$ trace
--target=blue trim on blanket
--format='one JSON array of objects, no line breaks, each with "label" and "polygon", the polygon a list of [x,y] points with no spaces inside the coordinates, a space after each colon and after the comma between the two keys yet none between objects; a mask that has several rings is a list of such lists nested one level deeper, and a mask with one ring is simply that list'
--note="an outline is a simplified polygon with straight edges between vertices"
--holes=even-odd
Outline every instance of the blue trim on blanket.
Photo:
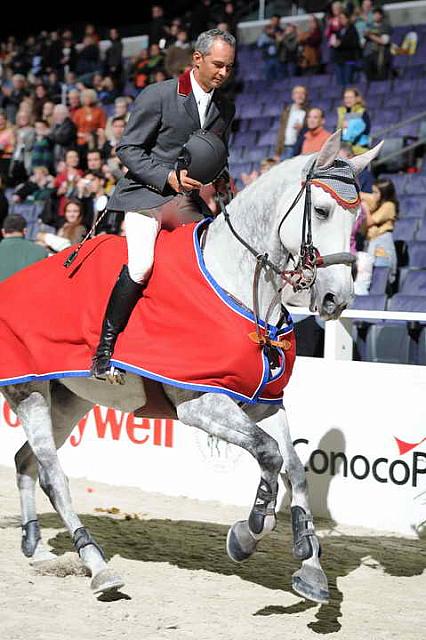
[{"label": "blue trim on blanket", "polygon": [[52,372],[44,374],[28,374],[24,376],[20,376],[11,378],[0,379],[0,386],[12,385],[17,384],[35,381],[44,381],[51,380],[60,379],[68,377],[90,377],[90,370],[78,370],[76,371],[72,371]]},{"label": "blue trim on blanket", "polygon": [[[255,318],[253,312],[247,309],[241,305],[223,289],[216,281],[206,267],[199,239],[199,233],[203,226],[209,224],[213,219],[201,220],[194,229],[193,236],[193,243],[198,265],[202,275],[203,275],[220,299],[235,312],[249,320],[255,323]],[[279,329],[274,325],[267,324],[267,329],[272,339],[276,339],[277,336],[286,334],[292,331],[294,327],[292,316],[288,314],[289,321],[286,327]],[[265,322],[259,318],[259,324],[262,328],[266,327]]]}]

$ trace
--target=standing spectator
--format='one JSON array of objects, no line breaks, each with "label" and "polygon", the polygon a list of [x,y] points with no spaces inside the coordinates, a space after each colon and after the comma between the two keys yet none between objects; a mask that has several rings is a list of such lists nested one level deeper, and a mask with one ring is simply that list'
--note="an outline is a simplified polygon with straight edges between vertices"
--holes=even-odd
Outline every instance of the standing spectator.
[{"label": "standing spectator", "polygon": [[361,193],[362,202],[366,205],[366,223],[367,229],[366,238],[368,243],[367,248],[368,253],[374,258],[374,265],[390,267],[391,271],[390,276],[390,282],[394,281],[396,276],[397,262],[395,247],[393,239],[393,231],[395,222],[398,216],[399,208],[399,204],[393,182],[387,178],[374,182],[372,194]]},{"label": "standing spectator", "polygon": [[330,36],[329,44],[334,50],[334,59],[336,71],[337,82],[344,87],[352,83],[361,55],[360,43],[358,33],[349,16],[345,11],[340,14],[341,29]]},{"label": "standing spectator", "polygon": [[60,39],[57,31],[51,32],[47,41],[47,45],[44,54],[44,58],[45,68],[48,74],[49,72],[59,70],[61,65],[62,53],[62,43]]},{"label": "standing spectator", "polygon": [[177,34],[176,42],[175,42],[174,46],[175,46],[182,49],[191,49],[191,44],[190,44],[187,31],[184,29],[180,29]]},{"label": "standing spectator", "polygon": [[47,78],[46,82],[46,86],[48,94],[53,102],[56,103],[60,102],[62,95],[62,86],[59,80],[58,70],[50,72]]},{"label": "standing spectator", "polygon": [[279,45],[278,46],[278,56],[281,63],[284,75],[291,77],[296,74],[298,62],[298,50],[299,44],[297,27],[293,24],[287,24],[283,33],[278,36]]},{"label": "standing spectator", "polygon": [[330,62],[334,63],[335,59],[334,54],[334,48],[330,45],[334,38],[341,29],[341,15],[343,11],[343,7],[341,2],[338,0],[334,0],[331,4],[329,8],[328,13],[326,17],[324,34],[327,42],[330,48]]},{"label": "standing spectator", "polygon": [[307,112],[307,89],[303,86],[295,86],[292,91],[291,97],[293,102],[289,104],[282,111],[280,119],[280,123],[275,150],[275,157],[277,161],[286,159],[293,156],[293,151],[299,132],[303,128]]},{"label": "standing spectator", "polygon": [[50,128],[53,124],[53,113],[55,105],[55,103],[50,100],[48,100],[48,101],[44,103],[42,111],[42,119],[46,121]]},{"label": "standing spectator", "polygon": [[97,97],[96,92],[92,89],[86,89],[81,92],[81,97],[82,107],[76,110],[73,116],[73,120],[77,127],[77,141],[78,145],[87,145],[91,134],[95,133],[98,128],[105,128],[106,122],[106,115],[103,109],[97,106]]},{"label": "standing spectator", "polygon": [[191,16],[190,37],[192,41],[195,41],[199,34],[205,31],[209,28],[213,26],[211,15],[211,0],[199,0],[195,5],[194,9],[192,12]]},{"label": "standing spectator", "polygon": [[164,58],[162,53],[158,44],[155,43],[149,46],[149,55],[147,68],[149,73],[149,82],[152,82],[154,76],[157,71],[163,70],[164,64]]},{"label": "standing spectator", "polygon": [[69,116],[68,108],[65,105],[59,104],[54,107],[52,119],[53,121],[53,125],[49,135],[49,137],[53,144],[53,152],[55,165],[60,161],[65,159],[65,154],[68,149],[75,146],[77,135],[77,129],[75,124]]},{"label": "standing spectator", "polygon": [[50,132],[48,123],[44,120],[40,119],[35,121],[35,138],[33,143],[32,156],[32,168],[41,167],[46,167],[50,173],[53,169],[53,145],[49,135]]},{"label": "standing spectator", "polygon": [[7,119],[13,124],[15,123],[16,115],[20,107],[22,101],[28,94],[26,86],[27,84],[25,76],[21,74],[13,74],[11,81],[12,85],[11,88],[4,86],[2,89],[3,95],[2,106],[5,111]]},{"label": "standing spectator", "polygon": [[15,136],[13,128],[11,124],[7,119],[5,111],[0,111],[0,176],[6,178],[8,174],[12,156],[15,145]]},{"label": "standing spectator", "polygon": [[342,130],[342,140],[352,145],[353,154],[357,155],[365,152],[370,147],[370,138],[371,122],[362,96],[356,88],[348,88],[344,91],[343,98],[343,104],[338,107],[337,112],[338,115],[337,128]]},{"label": "standing spectator", "polygon": [[364,68],[368,81],[386,80],[389,76],[391,62],[390,45],[390,30],[385,18],[384,11],[380,8],[375,8],[373,14],[373,24],[371,28],[365,31],[364,36],[365,40],[364,53]]},{"label": "standing spectator", "polygon": [[152,18],[150,22],[149,31],[149,46],[151,47],[152,44],[159,44],[161,40],[167,38],[167,33],[164,16],[164,11],[162,6],[158,4],[152,5]]},{"label": "standing spectator", "polygon": [[123,67],[122,63],[123,53],[123,46],[119,32],[116,28],[111,28],[109,32],[110,41],[111,43],[105,53],[105,75],[111,75],[118,84],[121,80]]},{"label": "standing spectator", "polygon": [[365,43],[365,39],[364,36],[365,32],[371,29],[373,25],[374,20],[373,11],[373,4],[372,0],[362,0],[360,8],[355,19],[355,26],[358,32],[360,40],[361,46],[363,47]]},{"label": "standing spectator", "polygon": [[76,67],[76,72],[78,76],[81,76],[81,80],[84,81],[85,77],[90,77],[94,73],[100,70],[100,54],[98,42],[93,35],[86,35],[83,40],[83,47],[77,52]]},{"label": "standing spectator", "polygon": [[15,133],[16,141],[9,172],[10,180],[10,185],[13,186],[27,179],[31,172],[32,164],[32,151],[35,135],[35,131],[31,124],[30,114],[25,110],[20,110],[16,117],[16,124]]},{"label": "standing spectator", "polygon": [[[62,41],[62,50],[61,65],[60,74],[63,70],[64,75],[60,78],[67,77],[67,73],[71,72],[74,73],[76,67],[77,55],[74,43],[71,36],[64,33]],[[67,80],[65,81],[69,84]]]},{"label": "standing spectator", "polygon": [[322,109],[315,107],[308,109],[306,120],[306,126],[300,132],[294,148],[293,155],[306,154],[319,152],[326,140],[330,137],[331,133],[324,128],[325,119],[325,115]]},{"label": "standing spectator", "polygon": [[313,15],[309,15],[308,20],[308,27],[307,31],[299,32],[298,39],[302,49],[301,58],[299,62],[299,65],[303,72],[310,73],[319,73],[321,66],[321,47],[322,37],[320,25],[318,19]]},{"label": "standing spectator", "polygon": [[89,151],[87,155],[87,169],[89,172],[93,171],[98,172],[102,170],[103,159],[101,151],[102,150],[96,149]]},{"label": "standing spectator", "polygon": [[282,36],[282,30],[280,26],[280,15],[274,15],[271,19],[269,24],[265,26],[264,31],[259,37],[257,41],[257,45],[262,51],[264,62],[265,79],[269,81],[274,81],[280,79],[282,76],[282,66],[279,57],[279,41]]},{"label": "standing spectator", "polygon": [[30,241],[25,239],[26,221],[21,215],[14,214],[6,217],[2,226],[2,231],[3,239],[0,245],[0,280],[3,280],[20,270],[44,258],[48,255],[45,249],[38,245]]}]

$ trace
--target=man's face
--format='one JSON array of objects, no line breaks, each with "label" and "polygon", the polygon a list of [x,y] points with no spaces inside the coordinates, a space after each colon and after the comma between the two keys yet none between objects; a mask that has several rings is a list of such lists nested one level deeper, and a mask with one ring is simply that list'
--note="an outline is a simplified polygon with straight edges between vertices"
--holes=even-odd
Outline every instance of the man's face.
[{"label": "man's face", "polygon": [[298,105],[303,105],[305,101],[306,97],[306,92],[303,88],[299,87],[295,87],[292,93],[292,98],[294,103]]},{"label": "man's face", "polygon": [[308,129],[313,130],[323,125],[323,118],[321,113],[318,109],[314,109],[309,112],[309,113],[307,117],[307,125]]},{"label": "man's face", "polygon": [[123,134],[124,130],[125,124],[123,121],[119,120],[112,123],[112,129],[114,137],[116,141],[120,140]]},{"label": "man's face", "polygon": [[96,171],[101,169],[102,165],[102,160],[100,155],[97,151],[96,153],[89,153],[87,159],[87,165],[89,170]]},{"label": "man's face", "polygon": [[375,23],[378,24],[382,23],[383,19],[383,17],[381,13],[379,12],[374,12],[373,14],[373,18]]},{"label": "man's face", "polygon": [[75,151],[69,151],[66,155],[66,165],[69,167],[75,168],[78,166],[79,162],[79,157],[77,152]]},{"label": "man's face", "polygon": [[220,39],[215,39],[208,53],[204,55],[197,51],[194,52],[193,59],[195,66],[195,75],[196,79],[205,91],[209,91],[212,89],[219,88],[231,74],[235,57],[235,53],[234,48],[224,41]]}]

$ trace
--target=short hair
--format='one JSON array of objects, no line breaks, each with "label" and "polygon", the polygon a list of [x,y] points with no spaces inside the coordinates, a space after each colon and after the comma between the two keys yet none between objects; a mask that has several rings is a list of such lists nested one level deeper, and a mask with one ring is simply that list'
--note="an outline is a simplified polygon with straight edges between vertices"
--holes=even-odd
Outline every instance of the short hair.
[{"label": "short hair", "polygon": [[47,121],[45,119],[41,118],[37,118],[34,124],[40,123],[47,127],[49,127],[49,125]]},{"label": "short hair", "polygon": [[101,180],[105,180],[105,177],[101,170],[89,170],[85,172],[85,177],[89,175],[93,176]]},{"label": "short hair", "polygon": [[19,232],[23,232],[28,224],[25,219],[22,215],[16,214],[9,214],[4,220],[2,227],[4,232],[8,233]]},{"label": "short hair", "polygon": [[308,110],[308,114],[315,110],[319,111],[321,115],[322,118],[325,118],[325,113],[323,109],[319,107],[315,106],[313,106]]},{"label": "short hair", "polygon": [[126,123],[126,118],[122,116],[117,116],[112,118],[112,124],[119,121],[125,123]]},{"label": "short hair", "polygon": [[101,150],[99,149],[90,149],[92,150],[88,150],[87,155],[95,153],[99,154],[100,158],[102,155]]},{"label": "short hair", "polygon": [[225,42],[230,46],[235,49],[236,45],[236,41],[234,36],[227,31],[223,31],[219,29],[211,29],[201,33],[198,37],[195,43],[194,48],[195,51],[199,51],[202,55],[206,55],[209,53],[212,46],[215,40],[219,39]]}]

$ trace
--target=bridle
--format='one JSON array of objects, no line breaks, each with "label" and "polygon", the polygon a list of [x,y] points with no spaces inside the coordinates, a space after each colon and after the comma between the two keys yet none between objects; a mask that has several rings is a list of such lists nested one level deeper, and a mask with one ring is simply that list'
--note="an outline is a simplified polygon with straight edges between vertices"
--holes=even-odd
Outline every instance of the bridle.
[{"label": "bridle", "polygon": [[[281,296],[282,290],[286,285],[290,285],[295,293],[312,288],[317,278],[317,269],[339,264],[350,266],[355,262],[356,258],[351,253],[345,252],[335,253],[322,256],[313,243],[312,234],[312,197],[311,193],[312,181],[324,177],[315,172],[315,166],[313,163],[298,193],[280,221],[277,230],[279,238],[282,225],[294,209],[305,192],[305,198],[302,225],[302,238],[298,261],[293,269],[282,269],[271,261],[268,254],[259,252],[246,241],[234,228],[225,204],[223,195],[218,193],[217,198],[222,214],[232,234],[256,259],[256,264],[253,281],[253,313],[255,318],[256,330],[255,336],[251,334],[252,339],[262,345],[277,346],[277,341],[271,340],[268,336],[268,321],[271,314]],[[269,268],[282,278],[283,284],[277,291],[269,306],[264,321],[266,330],[262,333],[259,320],[259,302],[258,293],[260,276],[263,270]],[[327,174],[327,179],[353,185],[359,194],[359,184],[355,179],[335,174]],[[292,259],[291,253],[288,259]]]}]

